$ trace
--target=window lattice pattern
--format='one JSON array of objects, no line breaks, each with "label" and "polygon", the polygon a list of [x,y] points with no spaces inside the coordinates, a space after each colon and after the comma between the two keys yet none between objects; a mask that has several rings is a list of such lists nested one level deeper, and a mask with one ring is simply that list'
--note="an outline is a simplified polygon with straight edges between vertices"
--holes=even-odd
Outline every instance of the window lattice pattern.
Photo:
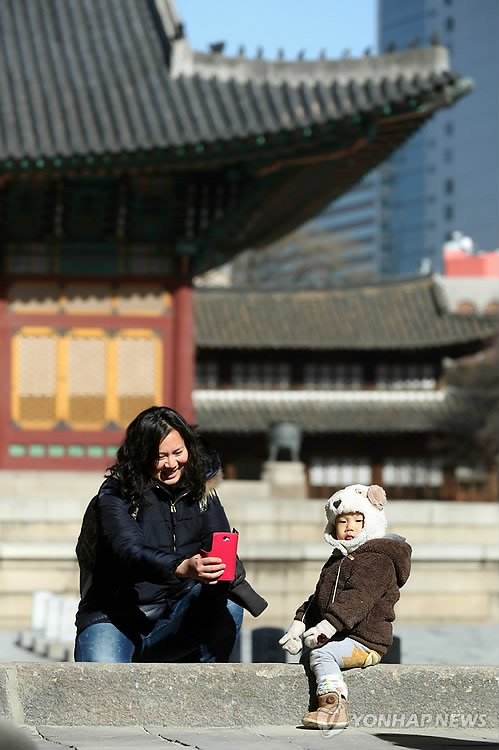
[{"label": "window lattice pattern", "polygon": [[311,460],[309,472],[310,484],[315,487],[327,487],[336,489],[356,483],[367,484],[371,484],[371,467],[369,457],[346,457],[334,459],[322,457],[316,457]]},{"label": "window lattice pattern", "polygon": [[383,469],[383,486],[388,487],[440,487],[443,481],[443,471],[439,460],[427,458],[399,457],[387,457],[384,462]]},{"label": "window lattice pattern", "polygon": [[243,387],[257,387],[261,388],[284,387],[289,387],[291,382],[291,366],[287,363],[253,363],[237,362],[233,364],[231,376],[233,386],[238,388]]},{"label": "window lattice pattern", "polygon": [[30,423],[42,423],[47,426],[54,424],[56,420],[57,351],[57,337],[52,333],[29,334],[19,337],[16,343],[17,376],[13,379],[15,403],[15,411],[14,416],[20,421]]},{"label": "window lattice pattern", "polygon": [[197,362],[196,367],[196,386],[206,388],[213,388],[217,387],[219,382],[218,363],[214,361],[209,361],[205,362]]},{"label": "window lattice pattern", "polygon": [[433,390],[436,386],[435,367],[430,364],[425,364],[414,363],[410,364],[379,364],[376,368],[375,379],[377,389],[404,390],[421,389]]},{"label": "window lattice pattern", "polygon": [[70,423],[81,425],[88,424],[103,424],[106,420],[106,383],[107,361],[107,339],[103,336],[91,335],[87,336],[74,334],[68,337],[67,366],[67,418]]},{"label": "window lattice pattern", "polygon": [[24,328],[12,337],[12,415],[15,422],[21,429],[51,429],[62,424],[77,430],[103,429],[107,425],[118,425],[124,428],[141,410],[162,401],[162,342],[159,336],[150,330],[136,329],[124,329],[114,332],[108,332],[101,329],[74,329],[64,332],[48,329]]},{"label": "window lattice pattern", "polygon": [[306,363],[304,367],[304,383],[307,388],[321,388],[356,389],[362,386],[363,371],[361,364],[347,363]]},{"label": "window lattice pattern", "polygon": [[118,353],[118,370],[117,385],[119,404],[119,424],[128,424],[138,413],[156,402],[156,382],[158,366],[156,342],[152,338],[138,337],[133,338],[120,336],[117,341]]}]

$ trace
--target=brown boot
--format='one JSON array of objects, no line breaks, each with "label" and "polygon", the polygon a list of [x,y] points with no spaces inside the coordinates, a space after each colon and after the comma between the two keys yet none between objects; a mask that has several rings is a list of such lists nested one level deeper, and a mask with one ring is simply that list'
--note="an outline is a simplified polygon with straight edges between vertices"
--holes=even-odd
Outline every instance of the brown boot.
[{"label": "brown boot", "polygon": [[322,729],[343,729],[347,727],[349,723],[348,716],[347,702],[345,697],[336,692],[332,692],[318,697],[319,706],[317,711],[306,713],[302,720],[303,726],[311,728]]}]

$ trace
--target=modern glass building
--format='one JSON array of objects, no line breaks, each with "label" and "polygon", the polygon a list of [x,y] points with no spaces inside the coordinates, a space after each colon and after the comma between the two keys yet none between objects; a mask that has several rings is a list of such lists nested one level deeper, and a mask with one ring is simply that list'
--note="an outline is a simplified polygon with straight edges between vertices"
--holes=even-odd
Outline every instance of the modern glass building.
[{"label": "modern glass building", "polygon": [[377,172],[372,172],[365,177],[358,186],[331,204],[312,222],[315,229],[329,233],[333,244],[342,248],[340,262],[334,273],[334,283],[351,282],[364,282],[376,278],[379,266],[379,226],[378,217]]},{"label": "modern glass building", "polygon": [[[356,187],[327,206],[320,214],[283,240],[262,250],[250,250],[240,255],[231,265],[231,283],[238,285],[255,285],[261,288],[275,289],[282,288],[322,288],[373,281],[377,278],[379,267],[379,239],[378,174],[373,170],[361,180]],[[218,275],[214,283],[223,283]]]},{"label": "modern glass building", "polygon": [[447,110],[442,110],[386,162],[379,171],[381,250],[381,274],[386,275],[409,274],[424,269],[442,270],[442,246],[454,230],[459,230],[472,237],[477,247],[488,251],[499,247],[499,129],[498,106],[499,76],[499,6],[497,0],[379,0],[378,11],[379,53],[395,44],[397,49],[406,49],[412,45],[427,46],[436,35],[450,51],[452,69],[475,80],[475,91]]}]

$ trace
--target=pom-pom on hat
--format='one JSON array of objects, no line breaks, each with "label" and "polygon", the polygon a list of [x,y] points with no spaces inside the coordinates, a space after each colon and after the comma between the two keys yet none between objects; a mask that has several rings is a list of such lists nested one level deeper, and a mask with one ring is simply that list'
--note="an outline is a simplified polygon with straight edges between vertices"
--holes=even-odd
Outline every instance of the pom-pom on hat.
[{"label": "pom-pom on hat", "polygon": [[[377,485],[370,485],[355,484],[346,487],[338,491],[331,496],[325,506],[327,521],[324,537],[329,544],[347,554],[371,539],[382,538],[385,534],[387,522],[384,511],[384,506],[387,502],[385,489]],[[337,517],[346,513],[361,513],[364,517],[364,523],[362,531],[352,540],[336,540],[335,522]]]}]

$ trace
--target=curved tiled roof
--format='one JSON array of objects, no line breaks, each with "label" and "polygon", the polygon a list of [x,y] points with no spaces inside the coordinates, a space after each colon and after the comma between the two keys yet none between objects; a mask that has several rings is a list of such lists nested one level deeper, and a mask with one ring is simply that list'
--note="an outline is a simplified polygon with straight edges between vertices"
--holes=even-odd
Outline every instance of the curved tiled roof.
[{"label": "curved tiled roof", "polygon": [[352,187],[411,136],[438,110],[451,105],[473,87],[471,82],[451,71],[447,49],[435,46],[355,59],[275,61],[194,52],[186,39],[173,0],[1,0],[0,11],[0,183],[7,185],[20,177],[67,178],[66,192],[71,192],[73,178],[153,174],[171,182],[168,189],[182,191],[184,182],[193,187],[192,197],[171,202],[171,246],[188,247],[196,274],[228,260],[241,249],[262,247],[293,230]]},{"label": "curved tiled roof", "polygon": [[[420,120],[436,108],[448,104],[469,88],[449,69],[447,51],[439,47],[396,53],[359,60],[274,62],[194,54],[184,37],[172,3],[163,0],[28,0],[4,0],[0,5],[0,83],[2,94],[0,121],[0,159],[16,160],[166,149],[262,137],[332,124],[408,102]],[[435,93],[442,95],[437,103]]]},{"label": "curved tiled roof", "polygon": [[304,291],[263,291],[232,289],[197,289],[195,293],[196,325],[196,344],[199,349],[379,350],[442,348],[482,342],[493,337],[498,332],[495,319],[471,315],[449,314],[437,280],[433,277],[419,277],[405,281],[388,282],[357,287]]},{"label": "curved tiled roof", "polygon": [[221,391],[199,390],[193,393],[197,424],[202,432],[219,432],[229,434],[252,433],[265,433],[273,422],[292,422],[300,425],[305,433],[424,433],[434,430],[438,424],[447,424],[463,407],[461,399],[453,393],[441,391],[427,392],[328,392],[298,391],[276,392],[248,390],[244,391]]}]

